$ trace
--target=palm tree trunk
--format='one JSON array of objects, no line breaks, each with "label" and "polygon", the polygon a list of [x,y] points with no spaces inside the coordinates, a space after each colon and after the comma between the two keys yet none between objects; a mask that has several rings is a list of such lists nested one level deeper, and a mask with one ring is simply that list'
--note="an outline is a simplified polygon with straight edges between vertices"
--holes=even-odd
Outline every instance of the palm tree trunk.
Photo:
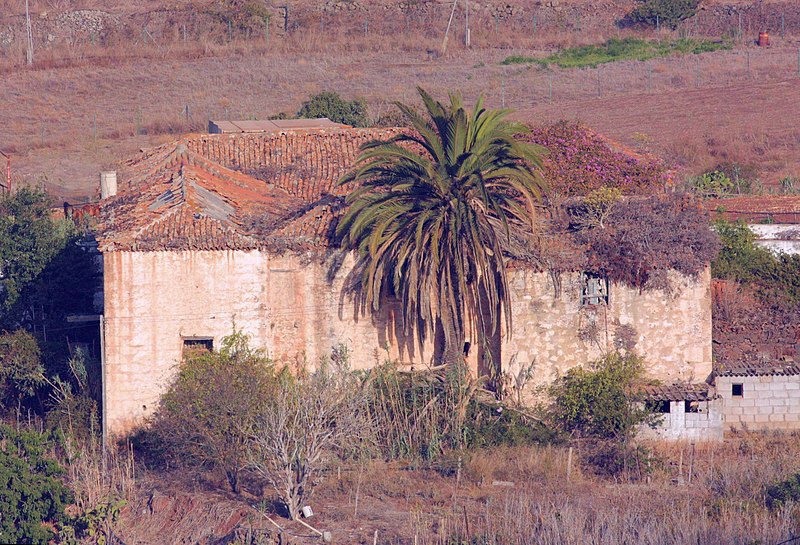
[{"label": "palm tree trunk", "polygon": [[[464,356],[465,334],[463,324],[463,317],[458,315],[456,309],[460,308],[461,304],[450,305],[447,301],[443,301],[441,319],[444,332],[444,348],[442,356],[443,362],[448,365],[461,365],[465,361]],[[458,302],[460,295],[456,286],[451,286],[451,293],[452,301]]]}]

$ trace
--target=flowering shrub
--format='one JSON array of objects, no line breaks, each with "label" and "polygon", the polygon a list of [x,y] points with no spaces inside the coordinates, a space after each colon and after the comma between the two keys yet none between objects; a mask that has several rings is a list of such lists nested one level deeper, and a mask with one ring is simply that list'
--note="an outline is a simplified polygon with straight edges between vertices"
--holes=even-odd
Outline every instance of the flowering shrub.
[{"label": "flowering shrub", "polygon": [[669,181],[668,173],[663,164],[656,159],[611,149],[605,140],[589,129],[579,124],[560,122],[554,125],[534,128],[527,139],[548,149],[549,153],[544,161],[544,176],[550,186],[551,193],[562,196],[585,195],[602,187],[617,188],[624,194],[650,194],[661,191]]}]

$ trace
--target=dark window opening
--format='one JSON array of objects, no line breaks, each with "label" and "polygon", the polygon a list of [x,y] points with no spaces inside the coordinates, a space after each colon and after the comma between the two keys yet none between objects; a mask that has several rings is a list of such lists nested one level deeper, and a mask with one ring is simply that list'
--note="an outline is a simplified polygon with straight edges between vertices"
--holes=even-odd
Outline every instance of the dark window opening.
[{"label": "dark window opening", "polygon": [[697,413],[701,412],[700,409],[700,402],[698,401],[687,401],[689,400],[685,401],[685,412],[688,413]]},{"label": "dark window opening", "polygon": [[609,298],[608,282],[607,278],[596,274],[586,272],[581,274],[581,305],[591,305],[608,304]]},{"label": "dark window opening", "polygon": [[742,397],[743,395],[743,384],[732,384],[732,396],[737,397]]},{"label": "dark window opening", "polygon": [[649,401],[647,404],[647,408],[650,412],[655,413],[666,414],[671,412],[670,407],[671,404],[670,401],[662,400],[656,401]]},{"label": "dark window opening", "polygon": [[184,352],[191,351],[206,351],[210,352],[213,351],[213,337],[183,337],[183,346]]}]

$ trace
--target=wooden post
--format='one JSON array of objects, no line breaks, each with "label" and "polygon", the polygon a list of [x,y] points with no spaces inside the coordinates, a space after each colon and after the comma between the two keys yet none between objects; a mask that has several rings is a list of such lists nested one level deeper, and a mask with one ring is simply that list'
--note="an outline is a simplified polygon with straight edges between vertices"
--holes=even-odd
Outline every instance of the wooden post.
[{"label": "wooden post", "polygon": [[568,480],[569,482],[571,478],[572,468],[573,452],[573,448],[574,447],[570,446],[568,452],[566,475],[567,482]]},{"label": "wooden post", "polygon": [[548,81],[548,99],[549,103],[552,103],[553,94],[552,81],[552,75],[550,75]]},{"label": "wooden post", "polygon": [[751,75],[750,70],[750,53],[748,50],[746,53],[747,78],[748,79],[750,79]]},{"label": "wooden post", "polygon": [[689,468],[688,480],[688,484],[691,485],[693,472],[693,467],[695,455],[695,444],[693,441],[691,444],[691,450]]},{"label": "wooden post", "polygon": [[29,2],[30,1],[26,0],[25,4],[26,16],[26,30],[27,34],[26,55],[26,60],[28,65],[33,65],[33,47],[32,32],[30,15],[29,8]]}]

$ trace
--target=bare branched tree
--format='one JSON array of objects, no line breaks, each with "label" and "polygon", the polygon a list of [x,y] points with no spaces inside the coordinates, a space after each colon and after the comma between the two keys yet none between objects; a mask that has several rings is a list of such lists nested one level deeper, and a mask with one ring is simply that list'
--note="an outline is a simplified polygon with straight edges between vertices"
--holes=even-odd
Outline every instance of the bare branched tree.
[{"label": "bare branched tree", "polygon": [[256,420],[249,443],[249,459],[253,468],[267,479],[285,505],[292,519],[298,519],[304,503],[311,495],[323,468],[331,456],[349,456],[370,444],[374,435],[372,422],[369,416],[367,383],[347,369],[346,363],[324,362],[316,372],[298,377],[282,374],[282,382],[274,399],[264,405]]}]

